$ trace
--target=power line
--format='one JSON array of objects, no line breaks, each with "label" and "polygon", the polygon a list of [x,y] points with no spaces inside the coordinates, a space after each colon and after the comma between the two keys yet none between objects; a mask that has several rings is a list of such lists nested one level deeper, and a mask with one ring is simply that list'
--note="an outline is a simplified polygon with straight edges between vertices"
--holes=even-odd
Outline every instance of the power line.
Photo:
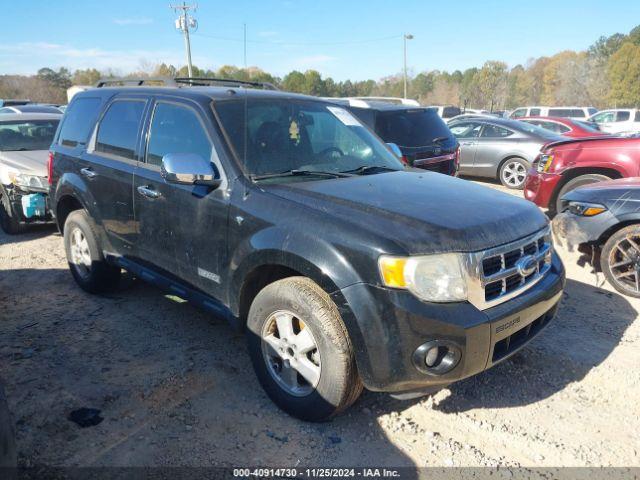
[{"label": "power line", "polygon": [[197,9],[197,5],[187,5],[185,1],[180,5],[169,5],[176,12],[180,11],[182,12],[175,21],[176,29],[181,30],[184,35],[185,45],[187,60],[188,76],[193,78],[190,41],[189,34],[189,28],[197,29],[197,22],[194,17],[189,15],[189,10],[195,11]]},{"label": "power line", "polygon": [[390,36],[366,39],[332,42],[287,42],[263,40],[247,40],[243,38],[237,38],[204,34],[199,32],[197,36],[219,40],[226,41],[251,43],[256,44],[265,44],[277,46],[333,46],[357,44],[370,43],[402,38],[402,35],[394,35]]}]

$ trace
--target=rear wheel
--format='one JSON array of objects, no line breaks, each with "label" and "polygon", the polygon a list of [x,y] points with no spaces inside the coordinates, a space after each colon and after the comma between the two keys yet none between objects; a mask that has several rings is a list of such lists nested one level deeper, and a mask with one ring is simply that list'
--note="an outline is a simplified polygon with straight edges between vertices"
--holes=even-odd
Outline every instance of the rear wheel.
[{"label": "rear wheel", "polygon": [[502,163],[499,174],[500,180],[503,186],[512,189],[523,189],[527,175],[528,165],[522,158],[511,158]]},{"label": "rear wheel", "polygon": [[249,311],[247,335],[250,354],[257,377],[268,395],[281,409],[298,418],[310,421],[324,421],[341,412],[357,400],[363,387],[357,372],[353,349],[347,332],[336,306],[330,298],[316,283],[305,277],[291,277],[273,283],[261,290],[254,300]]},{"label": "rear wheel", "polygon": [[116,288],[121,276],[121,268],[108,263],[105,259],[99,246],[99,241],[94,229],[92,221],[84,210],[76,210],[69,214],[64,224],[64,241],[66,254],[71,273],[80,287],[89,293],[98,293],[112,290]]},{"label": "rear wheel", "polygon": [[25,225],[21,223],[17,212],[13,209],[7,192],[4,187],[0,186],[0,226],[4,232],[11,235],[21,233],[25,231],[26,227]]},{"label": "rear wheel", "polygon": [[550,213],[552,216],[562,212],[562,202],[561,200],[564,195],[570,191],[582,186],[603,181],[611,180],[610,177],[600,174],[585,174],[576,177],[568,181],[560,190],[555,200],[554,204],[549,206]]},{"label": "rear wheel", "polygon": [[600,258],[601,269],[609,282],[617,291],[625,295],[640,298],[640,225],[631,225],[620,230],[612,235],[605,244],[602,250]]}]

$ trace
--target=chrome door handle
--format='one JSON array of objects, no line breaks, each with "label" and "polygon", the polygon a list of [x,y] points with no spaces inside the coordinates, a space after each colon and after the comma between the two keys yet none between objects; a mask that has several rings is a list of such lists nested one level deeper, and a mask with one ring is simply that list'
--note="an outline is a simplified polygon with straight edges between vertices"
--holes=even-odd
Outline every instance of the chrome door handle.
[{"label": "chrome door handle", "polygon": [[161,193],[156,190],[152,189],[147,186],[138,186],[137,189],[138,193],[148,198],[154,199],[160,197]]},{"label": "chrome door handle", "polygon": [[83,175],[90,179],[96,177],[97,175],[96,171],[95,173],[91,168],[82,168],[80,171]]},{"label": "chrome door handle", "polygon": [[467,146],[471,146],[475,144],[475,142],[460,142],[460,145]]}]

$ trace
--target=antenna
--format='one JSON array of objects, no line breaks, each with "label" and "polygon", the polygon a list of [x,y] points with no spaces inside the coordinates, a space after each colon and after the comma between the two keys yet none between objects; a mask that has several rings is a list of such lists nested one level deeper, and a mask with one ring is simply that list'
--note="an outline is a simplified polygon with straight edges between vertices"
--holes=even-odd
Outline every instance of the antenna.
[{"label": "antenna", "polygon": [[179,16],[175,21],[175,28],[184,34],[187,62],[188,73],[189,77],[193,77],[190,41],[189,33],[190,29],[194,31],[197,30],[198,24],[196,19],[188,13],[191,9],[194,13],[197,9],[197,4],[189,5],[184,1],[181,5],[170,5],[170,7],[177,13],[181,12]]}]

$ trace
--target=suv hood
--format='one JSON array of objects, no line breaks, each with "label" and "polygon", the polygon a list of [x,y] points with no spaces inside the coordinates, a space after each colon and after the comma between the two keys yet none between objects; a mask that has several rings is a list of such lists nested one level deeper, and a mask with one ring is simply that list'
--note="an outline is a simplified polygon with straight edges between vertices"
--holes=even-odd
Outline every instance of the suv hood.
[{"label": "suv hood", "polygon": [[0,151],[0,168],[6,169],[39,176],[47,176],[47,172],[48,150],[38,150],[36,151]]},{"label": "suv hood", "polygon": [[452,251],[466,252],[483,250],[513,241],[536,232],[547,225],[547,219],[533,203],[465,180],[430,172],[401,171],[353,177],[264,186],[264,190],[281,197],[308,207],[395,242],[410,254],[422,254]]}]

